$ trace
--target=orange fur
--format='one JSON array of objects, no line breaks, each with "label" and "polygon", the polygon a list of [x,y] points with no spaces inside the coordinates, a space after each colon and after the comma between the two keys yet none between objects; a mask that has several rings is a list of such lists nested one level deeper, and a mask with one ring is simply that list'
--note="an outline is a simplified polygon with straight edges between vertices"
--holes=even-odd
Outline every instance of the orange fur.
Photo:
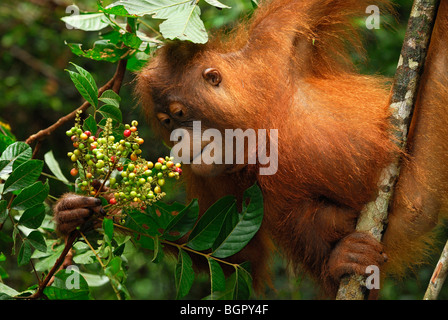
[{"label": "orange fur", "polygon": [[[273,241],[278,244],[294,266],[301,266],[322,284],[327,293],[335,294],[338,279],[332,279],[329,260],[337,247],[340,240],[353,234],[358,214],[364,205],[374,197],[379,171],[391,161],[391,155],[397,151],[389,136],[388,108],[389,88],[385,77],[358,75],[350,59],[350,49],[362,50],[358,36],[351,23],[352,18],[365,16],[366,6],[373,4],[389,9],[389,1],[337,0],[275,0],[262,4],[251,20],[239,27],[228,37],[214,39],[205,45],[175,42],[160,49],[157,56],[138,76],[137,91],[153,127],[168,142],[170,133],[157,121],[155,105],[166,106],[172,101],[180,101],[207,127],[223,129],[230,128],[279,129],[279,164],[277,174],[270,176],[258,176],[258,165],[248,165],[243,170],[214,177],[201,177],[185,167],[188,197],[198,198],[202,212],[220,197],[232,193],[241,201],[242,192],[257,180],[264,194],[265,216],[261,230],[243,251],[232,257],[237,261],[251,260],[256,287],[261,287],[269,273],[268,260]],[[448,192],[448,152],[446,123],[448,119],[447,64],[447,0],[442,1],[419,97],[415,120],[410,135],[409,153],[400,178],[384,243],[390,261],[387,265],[391,272],[403,272],[403,266],[415,260],[440,210],[446,210],[446,201],[442,196]],[[221,71],[223,80],[219,87],[212,87],[201,78],[201,72],[210,66]],[[358,262],[376,260],[367,255]]]}]

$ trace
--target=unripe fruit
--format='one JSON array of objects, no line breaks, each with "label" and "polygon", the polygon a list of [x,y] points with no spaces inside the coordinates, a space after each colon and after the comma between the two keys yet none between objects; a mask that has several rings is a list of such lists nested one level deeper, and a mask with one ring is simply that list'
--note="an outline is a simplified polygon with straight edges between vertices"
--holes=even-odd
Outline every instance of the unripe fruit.
[{"label": "unripe fruit", "polygon": [[154,165],[155,169],[160,170],[162,166],[163,165],[159,162],[158,162]]},{"label": "unripe fruit", "polygon": [[154,189],[154,192],[157,194],[161,193],[161,189],[160,186],[156,186]]},{"label": "unripe fruit", "polygon": [[132,132],[136,132],[137,130],[138,129],[134,126],[132,126],[129,130]]},{"label": "unripe fruit", "polygon": [[165,184],[165,180],[163,179],[159,179],[157,182],[159,186],[163,186]]},{"label": "unripe fruit", "polygon": [[80,136],[81,139],[83,140],[87,140],[88,139],[88,135],[86,133],[82,133]]},{"label": "unripe fruit", "polygon": [[131,125],[136,127],[137,125],[138,127],[138,121],[134,120],[131,122]]}]

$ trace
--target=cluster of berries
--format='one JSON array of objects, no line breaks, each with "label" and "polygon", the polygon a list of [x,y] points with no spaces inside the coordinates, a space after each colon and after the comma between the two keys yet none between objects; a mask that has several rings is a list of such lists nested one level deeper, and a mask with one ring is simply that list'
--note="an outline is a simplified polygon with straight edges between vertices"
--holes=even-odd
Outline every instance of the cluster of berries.
[{"label": "cluster of berries", "polygon": [[182,173],[181,164],[173,162],[173,158],[167,157],[158,159],[155,164],[140,157],[142,152],[141,145],[145,142],[138,134],[136,119],[126,126],[120,138],[112,132],[112,119],[107,119],[105,127],[94,136],[90,131],[82,129],[80,118],[78,114],[75,125],[65,133],[72,139],[74,150],[67,154],[73,163],[73,167],[69,173],[77,178],[77,185],[82,193],[93,196],[102,191],[94,188],[94,181],[103,181],[102,186],[109,184],[107,192],[114,195],[109,200],[110,204],[122,207],[139,203],[142,208],[162,198],[166,194],[161,190],[165,183],[165,179],[173,178],[178,180]]}]

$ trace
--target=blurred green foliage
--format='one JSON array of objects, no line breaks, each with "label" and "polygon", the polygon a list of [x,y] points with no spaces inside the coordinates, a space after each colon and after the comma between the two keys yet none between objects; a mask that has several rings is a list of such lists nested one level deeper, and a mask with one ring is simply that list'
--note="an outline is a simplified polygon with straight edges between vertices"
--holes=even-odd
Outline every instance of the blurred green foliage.
[{"label": "blurred green foliage", "polygon": [[[114,64],[93,61],[74,56],[64,42],[91,44],[98,38],[98,32],[86,32],[68,29],[60,18],[70,14],[65,8],[73,3],[67,0],[34,0],[26,1],[2,0],[0,7],[0,121],[9,124],[18,140],[24,140],[32,134],[50,125],[83,103],[65,70],[71,61],[82,66],[93,74],[97,83],[101,85],[111,78],[115,70]],[[391,17],[382,17],[391,25],[378,30],[365,30],[367,61],[355,58],[362,73],[393,76],[401,47],[412,2],[408,0],[397,0],[397,22]],[[133,299],[171,299],[175,297],[174,272],[175,259],[164,259],[159,265],[148,262],[148,254],[129,245],[125,247],[130,260],[127,286]],[[273,263],[275,289],[270,290],[261,298],[278,299],[314,299],[319,297],[319,293],[312,281],[306,276],[288,277],[288,268],[280,257],[276,256]],[[429,264],[410,273],[402,280],[389,279],[382,284],[381,299],[421,299],[423,295],[440,251],[435,250]],[[231,9],[219,10],[208,5],[203,8],[202,17],[209,32],[221,28],[230,28],[251,14],[253,7],[251,0],[223,0]],[[52,149],[61,164],[66,163],[66,173],[70,165],[65,159],[69,145],[64,133],[73,124],[69,123],[46,140],[37,157],[42,158],[44,153]],[[124,123],[143,116],[133,95],[133,74],[127,73],[121,92]],[[9,278],[4,281],[13,287],[23,291],[35,278],[26,268],[16,269],[14,261],[7,260],[1,264],[9,272]],[[141,136],[151,143],[144,152],[144,157],[150,159],[167,152],[163,144],[155,139],[150,129],[140,127]],[[203,285],[197,285],[187,298],[198,299],[208,295],[208,279],[206,275],[197,277],[203,280]],[[99,286],[92,292],[96,299],[114,299],[114,293],[106,286]],[[82,11],[96,11],[96,0],[83,0],[76,3]],[[0,252],[9,253],[10,245],[0,231]],[[156,27],[159,22],[148,19],[148,34],[155,35],[151,29]],[[447,231],[441,230],[439,250],[448,236]],[[63,190],[57,182],[51,181],[51,190]],[[177,196],[173,198],[183,201],[183,188],[178,188]],[[448,299],[448,291],[445,287],[439,299]],[[86,270],[92,274],[101,270]],[[113,2],[104,0],[104,5]]]}]

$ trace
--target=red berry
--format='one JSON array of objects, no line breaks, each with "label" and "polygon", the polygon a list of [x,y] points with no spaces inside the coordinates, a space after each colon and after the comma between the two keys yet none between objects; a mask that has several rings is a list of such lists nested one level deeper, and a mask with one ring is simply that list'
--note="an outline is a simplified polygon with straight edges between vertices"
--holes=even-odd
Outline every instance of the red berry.
[{"label": "red berry", "polygon": [[117,167],[118,172],[119,171],[122,171],[123,170],[123,166],[119,166],[121,167]]},{"label": "red berry", "polygon": [[131,131],[129,129],[125,129],[127,130],[124,130],[123,134],[125,137],[129,137],[131,135]]},{"label": "red berry", "polygon": [[117,203],[116,199],[115,198],[111,198],[109,201],[109,204],[114,205]]},{"label": "red berry", "polygon": [[115,163],[117,159],[116,160],[116,156],[111,156],[110,159],[111,162],[114,163]]},{"label": "red berry", "polygon": [[132,126],[129,130],[133,132],[137,131],[137,128],[134,126]]},{"label": "red berry", "polygon": [[180,176],[182,173],[182,169],[177,167],[174,169],[174,171],[179,173]]},{"label": "red berry", "polygon": [[89,138],[91,136],[91,132],[90,131],[86,131],[84,132]]},{"label": "red berry", "polygon": [[72,168],[70,172],[71,175],[73,176],[77,176],[79,171],[77,170],[79,169],[73,168]]},{"label": "red berry", "polygon": [[163,164],[165,161],[165,159],[161,157],[159,159],[158,157],[158,162]]}]

